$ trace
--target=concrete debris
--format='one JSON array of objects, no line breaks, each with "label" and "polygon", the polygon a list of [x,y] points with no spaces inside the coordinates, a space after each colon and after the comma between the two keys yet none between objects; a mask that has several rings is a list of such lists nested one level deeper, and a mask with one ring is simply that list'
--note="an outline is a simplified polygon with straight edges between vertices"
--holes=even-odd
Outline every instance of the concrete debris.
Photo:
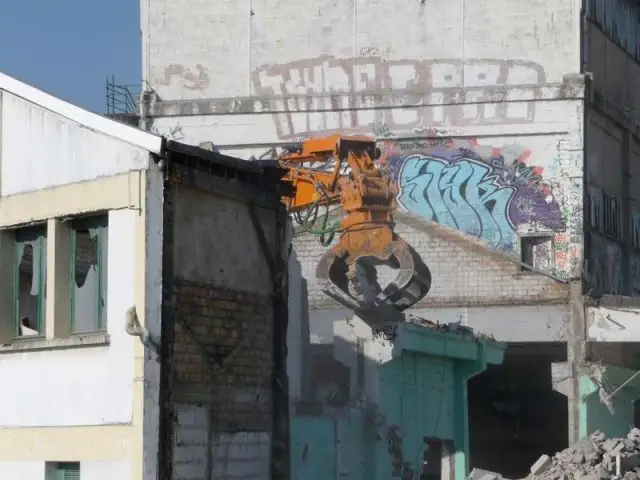
[{"label": "concrete debris", "polygon": [[[606,438],[604,434],[598,431],[574,445],[557,453],[552,457],[545,455],[541,456],[531,467],[527,480],[640,480],[640,429],[632,428],[625,438]],[[505,480],[502,476],[496,473],[477,469],[473,469],[467,480]]]},{"label": "concrete debris", "polygon": [[471,328],[462,324],[462,322],[457,322],[443,323],[412,315],[408,315],[405,317],[407,323],[412,323],[435,329],[442,331],[450,332],[465,336],[469,336],[475,338],[496,341],[492,335],[488,335],[481,333],[477,333]]},{"label": "concrete debris", "polygon": [[499,480],[503,478],[498,474],[488,471],[480,469],[476,469],[474,468],[471,472],[467,478],[467,480]]},{"label": "concrete debris", "polygon": [[553,462],[550,456],[545,454],[540,457],[531,467],[530,471],[532,475],[539,475],[543,473],[550,468]]}]

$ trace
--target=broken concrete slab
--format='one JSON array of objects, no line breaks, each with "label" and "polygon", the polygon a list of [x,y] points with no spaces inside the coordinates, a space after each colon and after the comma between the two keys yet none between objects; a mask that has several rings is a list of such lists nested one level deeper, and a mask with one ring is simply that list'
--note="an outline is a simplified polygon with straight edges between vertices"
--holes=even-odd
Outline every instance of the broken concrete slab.
[{"label": "broken concrete slab", "polygon": [[531,466],[530,471],[532,475],[539,475],[545,472],[552,464],[552,460],[550,456],[545,454],[543,455]]}]

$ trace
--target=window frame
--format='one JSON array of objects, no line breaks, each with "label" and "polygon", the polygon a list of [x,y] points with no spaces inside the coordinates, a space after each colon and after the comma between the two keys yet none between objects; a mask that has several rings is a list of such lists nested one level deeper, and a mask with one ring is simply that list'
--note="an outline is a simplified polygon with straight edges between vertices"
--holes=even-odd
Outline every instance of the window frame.
[{"label": "window frame", "polygon": [[[46,314],[46,274],[47,276],[46,260],[48,252],[46,252],[47,242],[47,225],[45,224],[16,229],[14,241],[13,301],[14,333],[16,339],[31,338],[40,338],[45,336]],[[40,334],[27,337],[21,335],[20,310],[20,265],[22,258],[19,246],[21,242],[30,242],[35,240],[34,253],[35,257],[35,247],[39,252],[38,256],[39,264],[37,281],[39,286],[38,303],[38,316],[35,320],[36,329]]]},{"label": "window frame", "polygon": [[[71,220],[70,224],[71,246],[69,281],[70,289],[70,330],[71,334],[83,334],[101,332],[106,329],[106,312],[107,292],[105,288],[107,280],[108,256],[108,249],[107,252],[107,258],[104,258],[105,247],[107,247],[108,237],[108,212],[101,214],[82,217]],[[98,279],[97,294],[95,300],[95,312],[97,316],[97,325],[94,325],[94,329],[80,332],[75,331],[76,319],[76,266],[77,232],[80,228],[85,229],[98,229],[97,242],[97,261]]]},{"label": "window frame", "polygon": [[[55,468],[56,480],[80,480],[80,472],[81,474],[80,462],[57,462]],[[67,476],[68,472],[69,473],[76,476]]]},{"label": "window frame", "polygon": [[[519,251],[520,259],[520,272],[525,273],[534,273],[536,270],[536,256],[535,247],[550,241],[551,249],[554,248],[552,235],[545,232],[538,232],[540,233],[527,234],[520,236],[519,243],[520,253]],[[526,252],[530,252],[531,256],[531,263],[526,262]]]}]

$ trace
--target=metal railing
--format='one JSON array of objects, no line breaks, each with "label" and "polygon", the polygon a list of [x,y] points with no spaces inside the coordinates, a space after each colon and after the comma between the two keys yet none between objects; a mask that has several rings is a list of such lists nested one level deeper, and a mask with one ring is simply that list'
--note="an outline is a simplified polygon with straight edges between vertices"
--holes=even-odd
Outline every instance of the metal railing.
[{"label": "metal railing", "polygon": [[136,115],[136,100],[133,92],[135,92],[141,88],[139,86],[130,84],[116,84],[114,75],[106,79],[106,115]]}]

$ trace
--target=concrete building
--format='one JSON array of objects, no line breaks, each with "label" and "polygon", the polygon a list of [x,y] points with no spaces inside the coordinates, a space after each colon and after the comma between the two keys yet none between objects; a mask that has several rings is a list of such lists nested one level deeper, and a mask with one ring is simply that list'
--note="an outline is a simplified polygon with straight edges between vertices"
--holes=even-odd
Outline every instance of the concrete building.
[{"label": "concrete building", "polygon": [[[608,296],[637,296],[640,271],[638,204],[640,197],[638,98],[640,6],[631,0],[559,0],[513,1],[424,0],[323,2],[265,1],[183,4],[166,0],[141,0],[144,92],[139,110],[143,127],[179,140],[249,159],[270,157],[283,145],[310,136],[336,132],[374,134],[386,154],[384,165],[398,189],[398,232],[415,247],[432,270],[433,284],[430,294],[412,314],[443,322],[459,322],[508,343],[504,364],[470,380],[471,464],[519,477],[540,454],[564,447],[594,429],[621,430],[634,421],[634,399],[640,395],[633,381],[608,398],[635,370],[639,330],[634,319],[637,305],[633,299]],[[292,413],[297,403],[312,400],[324,405],[339,392],[345,409],[364,390],[372,403],[381,402],[377,369],[363,369],[363,359],[382,358],[375,331],[369,326],[344,337],[354,320],[318,290],[312,274],[322,248],[311,235],[300,235],[294,240],[297,259],[290,265],[292,283],[289,342]],[[347,462],[337,449],[338,472]]]},{"label": "concrete building", "polygon": [[[274,460],[288,454],[280,445],[288,436],[288,398],[281,379],[286,377],[283,351],[287,306],[285,283],[286,217],[280,204],[279,170],[270,165],[257,165],[178,143],[86,111],[0,73],[0,314],[0,478],[10,480],[206,478],[223,478],[229,468],[267,479]],[[253,463],[243,461],[246,447],[254,452]]]}]

